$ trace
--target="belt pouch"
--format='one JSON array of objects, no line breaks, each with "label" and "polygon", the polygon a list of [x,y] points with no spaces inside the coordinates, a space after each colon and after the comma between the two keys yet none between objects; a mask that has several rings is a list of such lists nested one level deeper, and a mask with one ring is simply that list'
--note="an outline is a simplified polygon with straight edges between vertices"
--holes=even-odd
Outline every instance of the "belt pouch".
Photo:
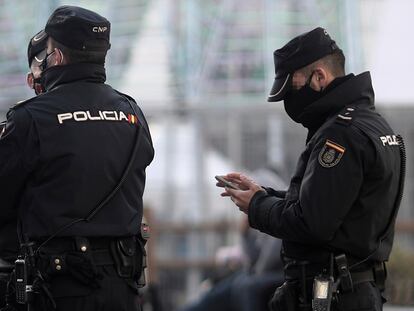
[{"label": "belt pouch", "polygon": [[137,261],[137,248],[135,239],[132,237],[125,238],[118,238],[111,242],[111,252],[115,262],[116,268],[118,275],[122,278],[128,278],[130,279],[135,277],[140,268]]},{"label": "belt pouch", "polygon": [[385,283],[387,276],[387,272],[385,262],[376,262],[374,266],[374,275],[376,284],[381,292],[385,290]]}]

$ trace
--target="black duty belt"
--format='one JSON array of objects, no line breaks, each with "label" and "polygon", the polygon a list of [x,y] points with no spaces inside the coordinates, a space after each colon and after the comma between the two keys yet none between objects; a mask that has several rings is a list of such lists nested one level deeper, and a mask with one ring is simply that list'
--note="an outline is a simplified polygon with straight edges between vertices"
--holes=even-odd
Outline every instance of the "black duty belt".
[{"label": "black duty belt", "polygon": [[374,282],[375,280],[373,268],[369,270],[358,272],[350,272],[352,280],[353,285],[366,282]]},{"label": "black duty belt", "polygon": [[[111,253],[110,248],[110,244],[113,242],[114,238],[110,237],[94,237],[90,238],[80,237],[64,237],[60,238],[56,238],[47,243],[49,244],[42,248],[42,253],[51,254],[62,254],[75,251],[87,253],[86,252],[90,254],[94,264],[99,266],[106,265],[113,265],[115,262]],[[55,261],[57,266],[61,261],[57,255]]]},{"label": "black duty belt", "polygon": [[[115,239],[112,237],[56,237],[48,242],[44,248],[48,250],[61,251],[74,251],[76,250],[83,251],[83,249],[87,250],[100,249],[109,249],[111,242]],[[42,243],[36,242],[37,245]]]},{"label": "black duty belt", "polygon": [[286,281],[287,280],[301,280],[304,276],[307,278],[312,278],[320,274],[324,271],[327,271],[327,267],[323,265],[319,264],[301,263],[299,263],[288,267],[285,266],[284,272]]},{"label": "black duty belt", "polygon": [[[286,280],[301,280],[303,277],[303,272],[306,278],[312,278],[319,275],[324,271],[329,271],[327,266],[319,264],[304,263],[306,264],[297,264],[293,266],[289,267],[284,270]],[[371,281],[375,281],[375,276],[373,268],[367,268],[362,271],[351,271],[350,273],[352,278],[353,284],[357,284]]]}]

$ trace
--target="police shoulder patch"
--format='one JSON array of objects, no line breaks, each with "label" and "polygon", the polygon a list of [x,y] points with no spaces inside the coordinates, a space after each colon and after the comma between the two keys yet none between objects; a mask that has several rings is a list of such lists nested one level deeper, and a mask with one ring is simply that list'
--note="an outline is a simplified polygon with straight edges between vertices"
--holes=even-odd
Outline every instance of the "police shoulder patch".
[{"label": "police shoulder patch", "polygon": [[321,150],[318,158],[320,165],[326,168],[330,168],[333,167],[339,163],[342,157],[345,152],[345,148],[338,144],[332,141],[328,140],[326,140],[325,144]]},{"label": "police shoulder patch", "polygon": [[337,123],[345,126],[349,126],[352,123],[355,118],[357,113],[357,109],[353,107],[346,107],[336,116],[335,123]]}]

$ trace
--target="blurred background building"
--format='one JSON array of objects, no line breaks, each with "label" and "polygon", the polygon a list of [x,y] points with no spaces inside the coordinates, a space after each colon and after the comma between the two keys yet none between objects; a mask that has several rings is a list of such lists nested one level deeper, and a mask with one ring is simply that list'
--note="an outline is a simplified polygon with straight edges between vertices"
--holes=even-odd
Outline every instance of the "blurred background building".
[{"label": "blurred background building", "polygon": [[214,266],[214,255],[219,246],[237,244],[241,214],[228,200],[221,198],[215,184],[214,175],[235,171],[247,171],[276,188],[286,183],[295,166],[298,155],[304,146],[305,129],[289,120],[280,104],[267,104],[266,99],[274,78],[273,51],[295,36],[318,26],[325,27],[347,55],[347,71],[357,73],[371,69],[378,108],[388,119],[396,131],[406,137],[408,164],[406,189],[397,224],[396,248],[414,250],[414,213],[413,168],[410,161],[413,157],[414,126],[412,121],[414,98],[411,84],[414,61],[410,54],[412,47],[409,23],[414,4],[411,0],[185,0],[80,0],[76,1],[44,0],[0,0],[0,114],[3,120],[8,109],[17,102],[35,95],[25,84],[25,75],[28,70],[26,55],[28,40],[45,25],[48,16],[60,4],[79,5],[98,12],[111,21],[111,47],[107,60],[108,82],[114,87],[135,97],[149,119],[156,151],[155,160],[147,172],[148,180],[146,194],[147,218],[154,227],[151,244],[150,281],[159,284],[163,307],[173,309],[197,295],[198,284]]}]

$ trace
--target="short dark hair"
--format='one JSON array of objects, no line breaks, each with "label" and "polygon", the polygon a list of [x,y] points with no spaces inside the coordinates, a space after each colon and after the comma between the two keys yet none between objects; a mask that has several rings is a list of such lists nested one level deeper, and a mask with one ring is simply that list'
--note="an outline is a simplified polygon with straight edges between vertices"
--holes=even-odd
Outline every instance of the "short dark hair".
[{"label": "short dark hair", "polygon": [[324,57],[321,60],[331,71],[334,76],[336,77],[345,75],[345,57],[342,51],[343,50],[336,50],[335,52]]},{"label": "short dark hair", "polygon": [[50,38],[52,47],[60,49],[66,58],[68,63],[92,63],[104,65],[107,51],[85,51],[77,50],[69,48],[53,39],[54,38]]},{"label": "short dark hair", "polygon": [[345,57],[342,51],[342,50],[339,49],[334,51],[334,52],[323,57],[311,64],[299,70],[305,73],[305,75],[310,75],[311,73],[318,64],[322,64],[327,67],[334,77],[340,77],[345,75]]}]

